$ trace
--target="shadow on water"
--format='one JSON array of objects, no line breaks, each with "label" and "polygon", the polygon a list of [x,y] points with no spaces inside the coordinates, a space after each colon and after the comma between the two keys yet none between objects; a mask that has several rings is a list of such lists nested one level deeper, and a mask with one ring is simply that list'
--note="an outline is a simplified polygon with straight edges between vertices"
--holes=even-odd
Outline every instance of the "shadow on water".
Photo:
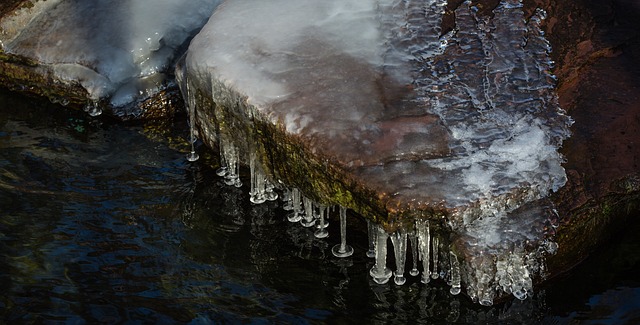
[{"label": "shadow on water", "polygon": [[410,277],[404,286],[373,284],[367,272],[374,262],[365,256],[367,242],[364,221],[351,217],[348,240],[357,252],[350,258],[340,260],[331,255],[330,248],[339,241],[337,211],[331,214],[329,239],[315,239],[311,230],[286,222],[286,213],[274,203],[259,205],[248,204],[248,188],[225,187],[212,169],[200,161],[194,164],[185,161],[187,131],[184,125],[175,125],[176,132],[150,136],[149,127],[136,125],[123,126],[0,91],[0,288],[0,315],[6,323],[119,323],[127,321],[162,323],[267,323],[523,323],[627,323],[637,319],[640,309],[640,279],[637,274],[640,246],[636,227],[570,273],[540,289],[531,300],[509,302],[490,308],[475,305],[463,296],[452,296],[444,283],[421,285],[416,277]]}]

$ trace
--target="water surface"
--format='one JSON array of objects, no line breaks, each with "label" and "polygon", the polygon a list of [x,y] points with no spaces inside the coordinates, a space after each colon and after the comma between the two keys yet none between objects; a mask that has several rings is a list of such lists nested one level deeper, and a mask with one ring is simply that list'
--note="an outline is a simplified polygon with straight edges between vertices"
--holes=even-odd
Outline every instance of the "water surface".
[{"label": "water surface", "polygon": [[210,165],[216,165],[213,155],[200,148],[202,159],[195,163],[186,162],[186,117],[166,124],[164,130],[150,125],[123,125],[89,117],[82,113],[0,91],[0,289],[0,318],[7,323],[239,323],[409,323],[553,323],[620,324],[640,321],[640,250],[639,225],[634,225],[570,273],[560,277],[539,288],[532,299],[508,302],[489,308],[472,304],[463,296],[451,296],[442,282],[425,286],[412,276],[404,286],[374,285],[367,274],[374,261],[365,257],[367,239],[362,220],[351,218],[348,239],[357,252],[350,259],[333,258],[329,249],[338,242],[337,211],[331,215],[329,239],[317,240],[308,229],[286,222],[286,213],[274,204],[250,205],[246,188],[225,187]]}]

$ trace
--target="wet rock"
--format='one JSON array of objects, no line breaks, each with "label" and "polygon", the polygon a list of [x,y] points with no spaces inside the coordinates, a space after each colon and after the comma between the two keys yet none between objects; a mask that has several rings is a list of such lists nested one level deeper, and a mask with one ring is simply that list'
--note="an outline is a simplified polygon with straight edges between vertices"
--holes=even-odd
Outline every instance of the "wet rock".
[{"label": "wet rock", "polygon": [[120,119],[153,118],[171,114],[181,102],[173,76],[174,61],[184,52],[184,46],[208,18],[218,0],[201,0],[191,6],[183,6],[181,2],[172,0],[156,2],[151,6],[145,0],[116,1],[106,0],[87,2],[72,0],[26,0],[3,2],[0,6],[0,64],[3,68],[0,79],[0,85],[18,91],[47,97],[53,101],[68,105],[84,107],[91,114],[98,114],[103,109]]},{"label": "wet rock", "polygon": [[[610,119],[590,119],[593,113],[572,91],[587,82],[587,72],[599,58],[616,57],[616,46],[604,46],[592,39],[600,31],[592,25],[596,18],[587,6],[546,1],[506,1],[479,1],[474,9],[461,2],[448,3],[449,13],[435,7],[413,7],[411,0],[386,7],[350,7],[357,13],[356,24],[340,31],[341,21],[308,16],[301,27],[280,35],[289,17],[276,5],[261,9],[283,18],[275,22],[242,23],[243,33],[228,33],[241,27],[224,20],[225,15],[247,14],[256,9],[227,1],[192,45],[180,71],[182,87],[204,142],[223,151],[232,142],[234,162],[258,159],[267,179],[282,186],[297,188],[321,205],[340,204],[384,225],[389,232],[412,225],[415,220],[428,220],[443,253],[433,253],[436,268],[448,265],[449,248],[462,259],[462,280],[467,294],[485,305],[510,293],[523,300],[533,281],[539,281],[576,263],[628,214],[637,211],[637,151],[633,145],[610,145],[616,139],[632,143],[636,142],[638,122],[633,101],[615,114],[631,133],[605,134],[612,125]],[[535,32],[539,27],[547,31],[560,80],[560,103],[575,118],[574,137],[562,146],[568,178],[560,167],[561,157],[554,151],[567,136],[568,120],[558,106],[544,38]],[[608,149],[588,148],[580,129],[598,132],[600,143]],[[601,150],[615,155],[624,151],[624,159],[601,159],[595,168],[587,157]],[[583,91],[595,96],[604,83],[602,79]],[[281,4],[298,20],[305,13]],[[314,9],[313,15],[336,9],[329,6]],[[365,36],[350,44],[350,31]],[[636,82],[620,80],[623,90]],[[547,9],[547,20],[537,8]],[[333,39],[333,32],[348,43]]]},{"label": "wet rock", "polygon": [[563,144],[562,151],[567,160],[565,167],[568,177],[568,184],[552,197],[558,209],[561,218],[556,237],[559,245],[558,254],[548,259],[549,268],[555,272],[566,270],[585,258],[589,252],[629,222],[636,222],[640,211],[640,193],[637,183],[640,173],[640,148],[637,144],[640,140],[640,28],[640,7],[634,1],[612,0],[608,1],[590,1],[565,7],[557,6],[557,12],[565,12],[565,19],[558,18],[556,25],[550,27],[549,35],[553,42],[565,50],[557,55],[560,62],[557,69],[560,79],[559,93],[561,105],[568,110],[575,121],[572,131],[572,137]]},{"label": "wet rock", "polygon": [[[558,105],[548,46],[541,29],[545,11],[535,10],[526,18],[521,1],[503,1],[491,11],[492,16],[477,16],[478,8],[466,1],[454,9],[454,29],[443,35],[442,25],[445,14],[446,1],[332,2],[225,2],[190,45],[179,75],[190,113],[205,144],[221,147],[223,160],[232,160],[231,171],[239,160],[268,183],[297,189],[321,207],[339,204],[383,225],[387,231],[414,232],[414,221],[426,221],[418,240],[428,247],[421,256],[434,262],[425,266],[423,282],[452,275],[450,256],[461,257],[461,279],[468,295],[482,304],[490,304],[503,293],[512,293],[523,300],[531,290],[532,277],[542,276],[544,255],[555,252],[555,244],[548,241],[545,225],[554,217],[553,207],[546,198],[565,184],[566,178],[557,149],[568,135],[571,121]],[[385,266],[384,254],[376,254],[376,269],[370,272],[377,283],[386,283],[390,274]],[[238,21],[238,16],[255,16],[266,11],[280,19]],[[384,240],[375,247],[386,247]]]}]

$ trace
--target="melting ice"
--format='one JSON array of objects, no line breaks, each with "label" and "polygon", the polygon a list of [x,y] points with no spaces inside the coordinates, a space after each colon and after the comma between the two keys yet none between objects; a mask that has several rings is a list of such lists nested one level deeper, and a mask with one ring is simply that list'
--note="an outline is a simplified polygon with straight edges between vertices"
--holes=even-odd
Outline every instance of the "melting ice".
[{"label": "melting ice", "polygon": [[[369,236],[375,264],[370,273],[376,283],[386,283],[394,275],[395,284],[404,284],[407,244],[415,257],[409,275],[415,276],[422,265],[422,283],[441,278],[450,284],[452,295],[464,290],[472,299],[488,306],[501,291],[523,299],[531,292],[533,276],[543,276],[545,255],[555,251],[545,230],[553,218],[553,207],[543,199],[564,184],[566,178],[557,149],[568,135],[571,121],[558,105],[549,50],[540,25],[546,13],[538,9],[532,17],[525,17],[519,0],[503,0],[490,17],[479,17],[469,1],[455,9],[455,30],[444,35],[440,28],[447,1],[379,0],[342,0],[338,1],[288,0],[260,1],[225,1],[190,45],[181,79],[196,90],[210,102],[229,109],[227,117],[218,109],[195,109],[210,138],[218,139],[225,161],[241,162],[252,167],[252,197],[265,191],[265,184],[279,184],[279,175],[256,157],[262,156],[260,145],[234,134],[255,129],[255,123],[274,124],[308,144],[310,150],[345,171],[351,181],[375,190],[391,212],[389,223],[394,222],[394,211],[417,220],[390,227],[395,233],[374,224]],[[292,187],[285,199],[292,213],[289,219],[310,227],[322,227],[327,208]],[[393,248],[396,270],[388,268],[386,249]]]},{"label": "melting ice", "polygon": [[62,81],[72,83],[78,82],[86,89],[93,101],[108,99],[113,107],[122,107],[149,96],[166,86],[167,79],[164,74],[170,73],[177,53],[184,44],[208,19],[220,0],[94,0],[90,1],[74,0],[48,0],[36,2],[33,9],[23,9],[3,23],[0,38],[4,51],[38,60],[53,71],[54,75]]}]

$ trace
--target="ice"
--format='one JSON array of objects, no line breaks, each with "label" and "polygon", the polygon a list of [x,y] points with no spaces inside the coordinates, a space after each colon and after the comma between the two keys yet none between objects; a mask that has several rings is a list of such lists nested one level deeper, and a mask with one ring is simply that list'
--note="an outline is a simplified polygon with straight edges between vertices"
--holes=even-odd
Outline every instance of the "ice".
[{"label": "ice", "polygon": [[319,222],[316,226],[316,230],[313,235],[317,238],[325,238],[329,236],[328,229],[327,231],[328,223],[325,223],[325,218],[328,214],[329,209],[327,208],[329,207],[318,206],[318,218]]},{"label": "ice", "polygon": [[250,153],[250,175],[251,179],[250,190],[250,201],[255,204],[260,204],[266,202],[266,177],[262,171],[261,165],[257,162],[257,158],[255,153]]},{"label": "ice", "polygon": [[346,222],[347,215],[346,217],[347,209],[341,205],[339,210],[340,216],[340,224],[341,240],[340,244],[336,244],[332,249],[333,255],[337,257],[348,257],[352,255],[354,251],[353,247],[346,243],[346,235],[347,231]]},{"label": "ice", "polygon": [[396,265],[396,270],[393,274],[395,284],[402,285],[406,282],[406,278],[404,277],[404,273],[406,258],[407,231],[403,226],[395,232],[390,236],[394,249],[394,253]]},{"label": "ice", "polygon": [[367,220],[368,244],[368,250],[366,253],[367,257],[371,258],[375,258],[376,254],[375,249],[377,233],[377,229],[376,224],[368,220]]},{"label": "ice", "polygon": [[370,273],[374,281],[378,284],[383,284],[387,283],[389,279],[392,275],[392,271],[386,266],[387,250],[387,242],[389,236],[381,225],[377,225],[376,228],[375,262],[373,267],[371,268]]},{"label": "ice", "polygon": [[457,296],[461,291],[461,285],[460,266],[458,258],[454,252],[450,250],[450,272],[451,284],[450,293]]},{"label": "ice", "polygon": [[189,128],[189,142],[191,147],[191,151],[187,155],[186,159],[190,162],[194,162],[198,160],[199,156],[195,150],[195,142],[197,141],[195,121],[196,121],[196,107],[195,96],[190,88],[189,84],[187,82],[186,87],[186,99],[187,97],[186,107],[188,112],[189,122],[188,120]]},{"label": "ice", "polygon": [[225,184],[232,186],[239,187],[243,186],[239,176],[240,165],[239,158],[239,154],[238,150],[232,141],[226,137],[222,136],[220,138],[221,163],[221,167],[217,170],[217,174],[224,177]]},{"label": "ice", "polygon": [[102,114],[102,110],[99,105],[97,101],[93,100],[92,100],[88,102],[84,108],[84,112],[85,111],[90,115],[88,116],[95,117],[99,116]]},{"label": "ice", "polygon": [[428,221],[424,220],[416,220],[416,229],[418,240],[419,253],[419,257],[422,262],[423,267],[423,271],[421,279],[422,283],[426,284],[430,282],[430,250],[431,240]]},{"label": "ice", "polygon": [[303,216],[302,202],[301,195],[299,189],[295,188],[291,189],[291,208],[292,212],[288,214],[288,221],[293,222],[299,222],[302,220]]},{"label": "ice", "polygon": [[314,211],[315,209],[314,204],[312,200],[306,197],[303,197],[304,214],[302,219],[300,221],[301,225],[308,228],[309,227],[313,227],[316,223],[316,215]]},{"label": "ice", "polygon": [[438,268],[439,256],[439,238],[436,236],[432,236],[431,240],[432,242],[432,251],[433,269],[431,273],[431,278],[436,280],[439,276]]},{"label": "ice", "polygon": [[285,188],[283,191],[282,199],[283,203],[282,208],[286,211],[293,211],[293,207],[292,192],[291,190]]},{"label": "ice", "polygon": [[418,265],[418,257],[417,236],[417,231],[414,226],[414,228],[409,235],[409,239],[411,247],[412,257],[413,266],[409,273],[413,276],[417,276],[419,274]]},{"label": "ice", "polygon": [[[175,57],[183,46],[208,19],[219,0],[111,0],[63,0],[55,1],[49,0],[37,5],[42,9],[18,13],[15,24],[21,27],[15,30],[7,22],[3,28],[11,31],[0,36],[4,51],[34,59],[51,68],[57,78],[66,82],[78,82],[88,91],[91,99],[96,100],[109,99],[113,106],[124,106],[139,98],[141,93],[156,91],[167,78],[163,75],[172,69]],[[149,76],[161,76],[156,79]]]}]

